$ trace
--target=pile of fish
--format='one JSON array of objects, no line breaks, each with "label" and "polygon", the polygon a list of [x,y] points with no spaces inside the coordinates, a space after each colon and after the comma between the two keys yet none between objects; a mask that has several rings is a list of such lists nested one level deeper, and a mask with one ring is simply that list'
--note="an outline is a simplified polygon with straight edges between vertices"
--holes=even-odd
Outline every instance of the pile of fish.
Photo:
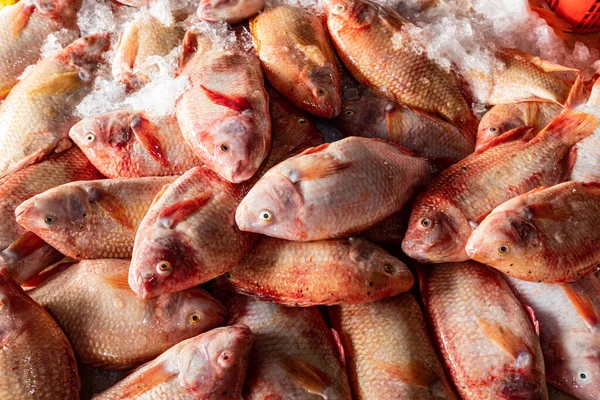
[{"label": "pile of fish", "polygon": [[[515,49],[495,49],[499,69],[482,118],[474,113],[465,77],[433,60],[410,28],[414,23],[392,8],[365,0],[323,0],[323,7],[256,0],[201,0],[171,12],[170,25],[148,12],[149,0],[111,2],[110,10],[129,18],[116,30],[81,35],[78,19],[88,3],[77,0],[23,0],[0,9],[0,216],[0,399],[197,399],[548,399],[549,384],[579,399],[600,399],[600,283],[595,275],[600,260],[600,79]],[[80,119],[77,107],[97,89],[96,80],[109,79],[125,93],[138,94],[155,79],[158,61],[174,52],[181,53],[174,76],[187,82],[169,114],[126,108]],[[91,387],[89,375],[102,370],[130,371],[111,386]],[[71,43],[53,53],[43,50],[49,36],[59,33]],[[339,141],[321,133],[326,128],[343,134]]]}]

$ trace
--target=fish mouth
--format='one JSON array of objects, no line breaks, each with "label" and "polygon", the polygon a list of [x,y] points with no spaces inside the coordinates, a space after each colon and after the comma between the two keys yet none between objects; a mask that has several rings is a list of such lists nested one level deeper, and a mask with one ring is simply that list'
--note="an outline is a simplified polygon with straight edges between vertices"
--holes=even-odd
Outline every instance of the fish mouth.
[{"label": "fish mouth", "polygon": [[159,293],[154,293],[158,285],[158,279],[154,273],[145,274],[141,273],[137,273],[135,274],[129,274],[129,285],[136,294],[143,299],[148,299],[159,296]]},{"label": "fish mouth", "polygon": [[31,219],[29,216],[30,212],[34,207],[34,203],[27,201],[18,206],[15,210],[15,218],[17,222],[25,228],[30,230],[30,225]]}]

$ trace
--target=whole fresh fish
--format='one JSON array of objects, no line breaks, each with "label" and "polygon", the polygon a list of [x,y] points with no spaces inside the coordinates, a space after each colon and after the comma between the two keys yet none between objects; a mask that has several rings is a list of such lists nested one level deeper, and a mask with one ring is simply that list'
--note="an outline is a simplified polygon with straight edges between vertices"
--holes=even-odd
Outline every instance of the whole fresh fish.
[{"label": "whole fresh fish", "polygon": [[329,44],[322,19],[306,9],[287,5],[281,5],[267,9],[251,20],[250,25],[254,46],[262,63],[265,76],[273,86],[294,105],[315,115],[326,118],[333,118],[341,112],[341,84],[334,54]]},{"label": "whole fresh fish", "polygon": [[340,141],[312,148],[279,164],[267,172],[251,190],[238,207],[235,220],[240,229],[289,240],[306,241],[342,237],[361,232],[375,225],[402,208],[412,196],[415,188],[427,182],[431,174],[429,162],[423,158],[414,157],[403,148],[380,140],[355,137],[350,137]]},{"label": "whole fresh fish", "polygon": [[482,118],[479,125],[477,134],[476,151],[485,146],[491,141],[509,131],[524,126],[530,126],[534,128],[534,133],[537,133],[547,126],[562,110],[561,106],[553,103],[537,102],[524,102],[520,103],[502,104],[493,106]]},{"label": "whole fresh fish", "polygon": [[82,150],[99,171],[109,178],[179,175],[196,166],[203,164],[185,141],[175,115],[151,116],[142,111],[132,111],[122,110],[87,118],[74,125],[69,132],[69,136]]},{"label": "whole fresh fish", "polygon": [[363,93],[343,101],[342,111],[337,120],[338,125],[345,136],[357,136],[383,139],[403,146],[422,156],[437,158],[443,158],[457,161],[469,155],[473,150],[473,139],[465,137],[456,127],[445,121],[411,109],[377,95],[371,89],[366,89]]},{"label": "whole fresh fish", "polygon": [[575,281],[600,269],[600,233],[598,229],[600,225],[600,183],[567,182],[545,189],[538,189],[512,199],[495,208],[473,232],[466,245],[466,252],[470,258],[491,266],[511,276],[528,281],[555,283]]},{"label": "whole fresh fish", "polygon": [[[587,182],[600,182],[600,129],[597,128],[594,133],[581,141],[575,146],[576,150],[576,157],[571,174],[570,179],[573,180]],[[596,118],[600,118],[600,79],[597,79],[594,84],[590,95],[585,104],[579,104],[577,109],[581,111],[593,114]]]},{"label": "whole fresh fish", "polygon": [[0,268],[0,299],[1,303],[0,322],[0,398],[4,399],[79,400],[80,381],[73,351],[65,335],[53,319],[41,306],[34,302],[12,278],[6,268]]},{"label": "whole fresh fish", "polygon": [[140,299],[128,286],[127,278],[130,264],[128,260],[103,259],[82,261],[53,276],[27,293],[48,311],[65,331],[82,363],[109,369],[122,369],[148,362],[177,343],[223,324],[226,311],[222,305],[200,288],[196,288],[147,300]]},{"label": "whole fresh fish", "polygon": [[403,399],[458,399],[449,383],[431,342],[420,307],[412,294],[404,293],[393,297],[365,304],[335,306],[329,309],[334,327],[339,333],[346,357],[346,364],[356,400]]},{"label": "whole fresh fish", "polygon": [[361,84],[371,87],[384,96],[403,105],[441,117],[458,127],[467,138],[473,139],[476,132],[477,120],[461,93],[456,80],[452,74],[446,71],[427,55],[422,44],[418,42],[404,26],[412,24],[395,11],[384,6],[377,5],[366,0],[326,0],[324,4],[326,11],[327,24],[332,41],[342,61],[352,74]]},{"label": "whole fresh fish", "polygon": [[76,260],[106,258],[131,258],[136,229],[146,214],[155,196],[167,185],[173,182],[177,177],[153,177],[149,178],[114,179],[74,182],[56,187],[31,198],[20,205],[15,212],[17,222],[40,237],[62,253]]},{"label": "whole fresh fish", "polygon": [[566,111],[554,119],[545,129],[528,141],[529,128],[519,128],[506,133],[475,153],[442,172],[415,201],[409,223],[409,227],[402,246],[404,252],[409,256],[422,262],[452,262],[468,260],[465,247],[470,234],[489,212],[505,201],[539,187],[556,185],[568,175],[568,163],[565,159],[571,146],[591,133],[598,124],[597,119],[588,114],[572,111]]},{"label": "whole fresh fish", "polygon": [[196,167],[184,174],[158,195],[140,225],[136,235],[129,275],[129,285],[141,298],[149,298],[186,289],[208,281],[226,272],[246,254],[255,242],[255,235],[240,231],[235,224],[235,210],[242,196],[243,187],[223,180],[214,172],[204,167]]},{"label": "whole fresh fish", "polygon": [[3,222],[0,232],[0,265],[5,266],[18,283],[23,283],[52,264],[63,258],[61,254],[33,233],[28,231],[19,225],[14,217],[15,209],[24,201],[31,197],[51,188],[76,180],[97,179],[102,177],[90,163],[82,152],[75,147],[62,153],[52,155],[39,163],[26,168],[0,180],[0,218]]},{"label": "whole fresh fish", "polygon": [[258,297],[265,300],[287,305],[303,307],[317,305],[348,304],[362,303],[382,299],[410,289],[413,283],[413,276],[404,264],[379,247],[361,238],[340,239],[303,243],[265,237],[253,248],[251,252],[222,278],[220,283],[224,288]]},{"label": "whole fresh fish", "polygon": [[147,13],[142,12],[129,24],[125,28],[119,39],[112,65],[112,73],[115,80],[125,83],[131,89],[138,88],[149,81],[152,71],[158,69],[157,58],[168,55],[172,50],[180,44],[185,32],[182,28],[174,24],[166,25],[154,17]]},{"label": "whole fresh fish", "polygon": [[206,399],[239,400],[254,340],[254,336],[248,327],[243,325],[235,325],[215,329],[177,344],[155,359],[138,368],[124,379],[104,392],[93,398],[97,400],[143,399],[150,400],[158,399],[181,400]]},{"label": "whole fresh fish", "polygon": [[271,126],[268,108],[268,97],[266,93],[259,61],[254,55],[243,50],[238,42],[228,47],[223,43],[213,42],[207,35],[188,31],[184,37],[181,74],[189,79],[190,86],[177,101],[176,106],[177,117],[184,137],[201,160],[211,169],[230,182],[239,183],[251,178],[268,154],[271,142]]},{"label": "whole fresh fish", "polygon": [[600,397],[600,361],[597,356],[600,351],[600,334],[598,328],[600,313],[600,284],[596,276],[588,276],[576,282],[559,285],[553,284],[527,282],[510,277],[507,278],[516,295],[523,303],[532,308],[539,322],[541,344],[546,366],[546,381],[581,400],[592,400]]},{"label": "whole fresh fish", "polygon": [[0,154],[0,178],[39,161],[54,150],[60,152],[71,145],[68,135],[68,131],[75,121],[73,114],[76,106],[91,90],[95,72],[102,60],[102,55],[110,46],[109,33],[97,33],[78,39],[60,52],[37,63],[28,75],[15,86],[0,107],[0,146],[3,150]]},{"label": "whole fresh fish", "polygon": [[5,98],[13,87],[18,83],[18,78],[28,66],[36,63],[40,57],[41,49],[48,35],[66,28],[75,40],[79,31],[76,26],[77,18],[77,13],[81,5],[81,0],[45,0],[43,1],[21,1],[14,5],[7,6],[0,11],[0,34],[3,39],[0,42],[0,100]]},{"label": "whole fresh fish", "polygon": [[198,5],[197,16],[200,20],[212,22],[224,21],[230,24],[241,22],[257,14],[265,5],[265,0],[200,0]]},{"label": "whole fresh fish", "polygon": [[230,313],[229,324],[246,324],[252,331],[256,338],[252,353],[251,366],[247,374],[244,391],[244,400],[277,399],[312,400],[317,398],[347,400],[352,400],[348,379],[340,361],[334,339],[316,307],[304,308],[292,308],[262,301],[246,296],[221,293],[216,295],[224,302]]},{"label": "whole fresh fish", "polygon": [[419,267],[421,291],[425,312],[431,326],[435,344],[439,349],[448,372],[459,394],[464,400],[501,399],[547,399],[543,358],[539,340],[531,320],[499,272],[474,262],[468,262]]}]

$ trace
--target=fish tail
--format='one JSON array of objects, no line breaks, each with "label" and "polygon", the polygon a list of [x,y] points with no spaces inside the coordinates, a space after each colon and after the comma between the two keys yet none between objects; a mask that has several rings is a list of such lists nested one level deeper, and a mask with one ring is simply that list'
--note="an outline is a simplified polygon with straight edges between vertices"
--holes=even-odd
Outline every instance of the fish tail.
[{"label": "fish tail", "polygon": [[550,123],[536,138],[538,140],[543,140],[548,137],[556,138],[569,146],[571,146],[590,135],[595,130],[598,125],[598,120],[594,115],[569,109],[566,109],[555,118]]}]

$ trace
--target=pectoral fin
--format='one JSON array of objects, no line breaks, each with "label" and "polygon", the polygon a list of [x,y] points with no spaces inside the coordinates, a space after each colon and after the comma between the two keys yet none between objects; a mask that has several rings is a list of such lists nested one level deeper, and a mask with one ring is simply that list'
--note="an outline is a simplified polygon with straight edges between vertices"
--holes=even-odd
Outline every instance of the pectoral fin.
[{"label": "pectoral fin", "polygon": [[172,205],[164,209],[159,215],[159,219],[167,229],[172,229],[178,224],[183,221],[196,212],[209,201],[213,197],[211,193],[204,193],[197,197],[172,204]]},{"label": "pectoral fin", "polygon": [[477,323],[480,327],[485,335],[508,354],[517,359],[520,354],[526,352],[531,354],[529,347],[522,338],[513,333],[511,330],[494,321],[484,320],[477,320]]},{"label": "pectoral fin", "polygon": [[562,284],[561,286],[577,312],[590,327],[593,328],[597,326],[600,321],[600,314],[596,308],[592,299],[584,292],[569,284]]},{"label": "pectoral fin", "polygon": [[330,384],[330,381],[323,371],[320,370],[316,367],[304,361],[293,358],[277,359],[277,364],[296,385],[310,393],[322,396],[325,399],[327,399],[326,392]]},{"label": "pectoral fin", "polygon": [[138,115],[132,119],[130,126],[137,139],[144,148],[151,156],[154,159],[164,168],[170,168],[170,163],[161,146],[159,141],[157,139],[159,132],[159,127],[155,125],[144,117]]},{"label": "pectoral fin", "polygon": [[126,270],[121,273],[117,273],[106,276],[102,276],[101,279],[107,284],[114,289],[129,290],[131,291],[128,281],[128,271]]},{"label": "pectoral fin", "polygon": [[127,214],[126,206],[122,202],[122,201],[112,194],[100,188],[92,188],[88,190],[89,201],[95,203],[116,222],[133,232],[137,229]]},{"label": "pectoral fin", "polygon": [[135,398],[140,396],[155,387],[167,381],[177,374],[175,371],[170,371],[165,362],[155,365],[142,373],[138,373],[135,378],[129,381],[126,386],[121,389],[120,397],[124,399],[129,398]]},{"label": "pectoral fin", "polygon": [[73,71],[52,76],[48,81],[29,92],[30,95],[52,95],[68,93],[81,88],[84,82],[81,78],[79,72]]}]

